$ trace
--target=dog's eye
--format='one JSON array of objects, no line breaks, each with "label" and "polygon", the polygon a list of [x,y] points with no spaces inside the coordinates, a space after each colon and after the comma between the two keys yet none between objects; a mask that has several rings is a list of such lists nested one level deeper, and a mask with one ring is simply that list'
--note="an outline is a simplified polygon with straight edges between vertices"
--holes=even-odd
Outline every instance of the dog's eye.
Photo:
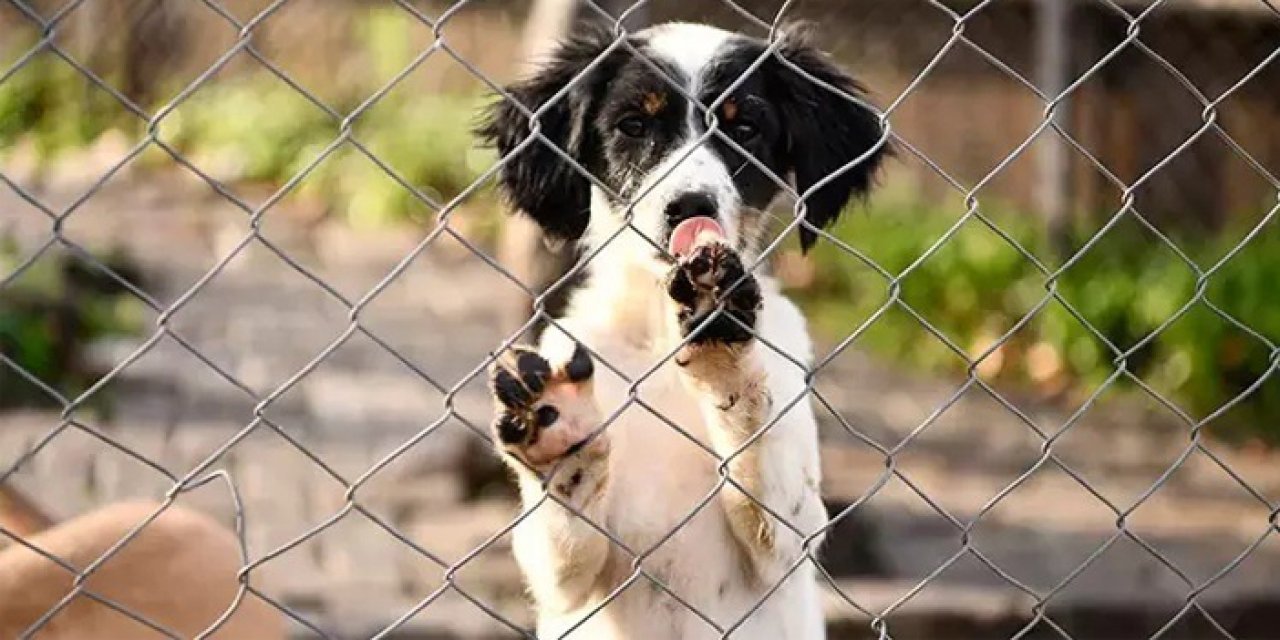
[{"label": "dog's eye", "polygon": [[644,119],[637,116],[629,116],[621,120],[616,124],[616,128],[622,133],[627,136],[635,138],[643,137],[647,129],[647,124]]},{"label": "dog's eye", "polygon": [[755,124],[749,121],[743,120],[738,120],[731,125],[728,129],[729,134],[735,139],[739,141],[748,141],[755,138],[759,135],[759,130]]}]

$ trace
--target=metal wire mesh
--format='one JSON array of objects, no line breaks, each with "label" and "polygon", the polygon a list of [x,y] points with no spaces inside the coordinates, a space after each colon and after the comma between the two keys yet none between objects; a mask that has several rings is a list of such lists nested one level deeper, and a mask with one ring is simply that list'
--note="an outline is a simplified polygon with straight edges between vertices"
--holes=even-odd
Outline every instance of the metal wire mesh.
[{"label": "metal wire mesh", "polygon": [[[804,370],[810,387],[796,398],[776,399],[785,406],[815,401],[849,436],[878,451],[885,468],[876,481],[818,531],[796,529],[783,514],[769,513],[803,540],[805,553],[790,565],[787,576],[806,563],[813,563],[826,585],[848,606],[861,612],[879,638],[894,638],[892,615],[962,559],[978,562],[1032,601],[1030,620],[1014,637],[1052,632],[1057,638],[1073,636],[1048,613],[1049,602],[1116,544],[1127,539],[1176,575],[1185,591],[1185,605],[1150,637],[1164,637],[1187,616],[1201,616],[1221,638],[1235,637],[1198,598],[1243,563],[1276,532],[1279,506],[1253,487],[1204,443],[1204,426],[1232,408],[1269,379],[1280,362],[1280,348],[1265,335],[1224,311],[1205,294],[1209,281],[1270,223],[1280,209],[1280,178],[1230,136],[1219,120],[1219,107],[1280,55],[1280,47],[1217,96],[1207,95],[1143,40],[1144,19],[1176,0],[1156,0],[1146,5],[1105,0],[1100,4],[1127,24],[1126,38],[1083,72],[1056,88],[1031,81],[967,36],[967,26],[994,1],[984,0],[962,11],[935,0],[928,4],[951,25],[951,35],[899,94],[876,112],[885,133],[878,146],[890,144],[947,183],[965,201],[965,213],[907,268],[894,273],[822,229],[811,228],[852,260],[878,272],[890,293],[883,305],[811,366],[786,353],[780,354]],[[38,388],[61,407],[61,420],[0,475],[2,485],[65,432],[81,431],[162,474],[170,487],[158,509],[88,567],[74,567],[1,527],[0,534],[44,556],[74,576],[74,588],[21,636],[34,637],[78,596],[93,599],[171,638],[176,634],[87,588],[86,580],[183,495],[216,481],[238,497],[237,478],[217,465],[228,451],[245,446],[249,434],[270,429],[344,487],[344,504],[328,518],[279,547],[252,558],[244,541],[243,510],[237,497],[235,509],[242,558],[239,592],[225,614],[199,637],[213,634],[246,597],[263,599],[318,636],[330,634],[254,585],[259,569],[348,517],[362,516],[445,573],[441,585],[376,634],[385,638],[448,592],[459,594],[519,637],[533,638],[533,632],[505,615],[453,579],[460,570],[516,526],[536,504],[457,560],[442,559],[362,503],[361,491],[370,480],[449,421],[460,421],[484,438],[488,426],[475,423],[453,406],[458,391],[481,376],[497,355],[479,362],[460,380],[441,380],[414,366],[362,320],[365,309],[391,286],[418,256],[443,238],[451,238],[533,301],[534,316],[491,353],[500,354],[536,322],[558,323],[547,311],[547,300],[596,258],[590,253],[546,291],[537,291],[451,225],[459,206],[499,172],[505,157],[454,198],[443,202],[406,180],[355,134],[354,124],[427,59],[446,56],[534,121],[569,90],[539,108],[521,104],[450,44],[443,27],[470,3],[462,0],[438,16],[429,16],[405,0],[395,4],[434,35],[413,61],[350,112],[342,113],[295,81],[255,45],[255,30],[290,1],[277,0],[248,20],[239,19],[215,0],[200,1],[239,33],[234,45],[162,107],[151,112],[128,98],[57,43],[58,32],[86,0],[73,0],[46,16],[19,0],[8,0],[41,34],[39,42],[0,74],[1,84],[43,52],[58,56],[145,125],[146,135],[69,205],[56,209],[2,173],[0,181],[48,219],[48,238],[0,280],[1,292],[50,251],[66,250],[128,290],[157,315],[147,339],[84,392],[68,397],[0,352],[0,364]],[[68,220],[123,167],[148,149],[159,149],[245,214],[248,228],[208,271],[170,304],[164,304],[107,266],[65,232]],[[436,215],[433,226],[399,264],[359,297],[345,296],[261,231],[265,216],[332,154],[341,149],[361,154]],[[247,202],[159,135],[161,124],[237,56],[245,53],[338,124],[339,134],[260,205]],[[299,370],[262,395],[211,359],[174,326],[173,319],[251,245],[268,250],[346,309],[347,327]],[[442,396],[439,417],[356,477],[343,476],[267,415],[267,410],[358,333],[406,364]],[[180,346],[255,403],[254,419],[190,470],[177,474],[76,416],[91,398],[165,339]],[[1044,105],[1041,121],[1008,156],[977,181],[968,184],[952,176],[894,128],[894,116],[949,53],[967,48],[1034,95]],[[811,381],[857,342],[878,319],[893,310],[903,312],[965,362],[968,373],[962,385],[901,441],[886,446],[849,421]],[[1201,106],[1202,125],[1163,160],[1133,180],[1122,180],[1062,126],[1057,116],[1060,107],[1119,54],[1136,51],[1169,72]],[[971,223],[990,229],[1039,272],[1044,291],[1023,317],[975,357],[901,298],[902,282]],[[1121,205],[1087,242],[1055,268],[1046,264],[982,211],[979,193],[1038,141],[1055,140],[1086,161],[1121,192]],[[953,529],[961,542],[953,555],[886,607],[870,610],[819,564],[815,541],[895,481],[904,484]],[[1274,189],[1278,201],[1229,252],[1207,268],[1201,266],[1138,209],[1135,194],[1198,139],[1217,137]],[[1044,467],[1061,470],[1115,517],[1114,533],[1048,590],[1022,583],[972,543],[971,534],[987,514]],[[971,390],[982,393],[1018,419],[1040,442],[1040,457],[968,518],[952,515],[902,470],[898,461],[937,420]],[[1129,347],[1115,344],[1058,291],[1058,282],[1121,222],[1137,222],[1196,275],[1195,295],[1148,335]],[[1226,473],[1269,514],[1255,540],[1208,580],[1196,580],[1127,524],[1129,518],[1195,455],[1209,461]],[[980,365],[1050,305],[1060,306],[1107,348],[1113,371],[1069,420],[1051,430],[1045,430],[977,372]],[[1117,503],[1091,488],[1090,481],[1055,453],[1056,445],[1101,395],[1124,379],[1183,420],[1181,453],[1133,502]],[[1203,308],[1250,337],[1268,353],[1269,368],[1245,392],[1198,420],[1138,377],[1129,365],[1130,358],[1193,308]],[[720,480],[677,525],[649,548],[634,550],[598,522],[590,525],[631,558],[631,573],[588,618],[637,582],[648,583],[672,597],[726,639],[776,591],[781,580],[732,625],[720,625],[681,598],[646,566],[646,560],[730,484],[747,493],[729,474],[729,464],[773,426],[770,422],[728,456],[699,445],[717,467]],[[804,201],[831,179],[865,161],[870,151],[802,194],[752,158],[777,183],[792,208],[784,229],[747,270],[755,271],[775,254],[785,237],[803,224]],[[757,16],[731,0],[716,0],[768,35],[772,44],[751,68],[773,58],[815,83],[822,82],[777,54],[779,26],[789,17],[789,0],[770,16]],[[631,386],[628,401],[611,409],[596,433],[601,433],[633,405],[653,415],[697,445],[699,441],[638,397],[638,386],[676,353],[680,344],[638,378],[613,370]],[[600,56],[622,48],[643,59],[644,54],[626,41],[628,16],[647,4],[642,0],[617,18],[588,0],[585,7],[614,25],[616,40]],[[609,188],[541,133],[536,123],[522,146],[545,145],[599,189]],[[701,142],[716,138],[750,156],[719,130],[711,115],[733,87],[703,110],[710,125]],[[1280,9],[1259,0],[1258,9],[1280,16]],[[541,500],[560,500],[547,490]],[[764,348],[778,349],[758,336]]]}]

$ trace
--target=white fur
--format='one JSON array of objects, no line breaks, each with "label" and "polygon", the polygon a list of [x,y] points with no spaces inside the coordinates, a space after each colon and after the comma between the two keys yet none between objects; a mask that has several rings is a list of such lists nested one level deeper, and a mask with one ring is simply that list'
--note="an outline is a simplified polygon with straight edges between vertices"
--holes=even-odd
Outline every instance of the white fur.
[{"label": "white fur", "polygon": [[732,33],[708,25],[676,22],[659,25],[642,31],[638,35],[648,38],[648,47],[665,60],[673,63],[691,83],[689,89],[690,95],[697,96],[703,73],[719,53],[723,51],[728,41],[736,36]]},{"label": "white fur", "polygon": [[[631,232],[615,240],[616,245],[626,247],[631,256],[619,264],[626,264],[653,256],[663,244],[667,229],[666,208],[673,200],[687,193],[701,192],[712,196],[721,215],[718,219],[729,237],[737,237],[740,219],[728,212],[737,212],[741,203],[729,169],[706,145],[691,141],[677,147],[646,176],[642,177],[631,207]],[[603,192],[593,186],[593,204],[589,232],[598,246],[626,222],[627,208],[612,209]],[[667,264],[655,264],[665,272]]]},{"label": "white fur", "polygon": [[[782,583],[730,636],[738,640],[821,640],[825,635],[814,568],[805,555],[804,536],[818,532],[828,520],[819,495],[820,472],[816,422],[800,366],[812,362],[812,347],[803,316],[768,276],[757,275],[763,298],[755,339],[721,381],[696,381],[670,357],[680,341],[669,330],[674,314],[662,280],[673,265],[657,257],[652,243],[662,237],[664,205],[682,192],[701,190],[715,195],[729,244],[743,248],[736,210],[741,206],[728,169],[709,149],[681,147],[644,181],[631,227],[623,225],[625,210],[615,210],[601,193],[593,193],[591,223],[584,241],[589,253],[600,250],[591,263],[591,280],[573,296],[567,314],[545,334],[538,350],[554,365],[568,360],[577,340],[597,354],[593,395],[603,417],[623,411],[602,433],[609,450],[599,463],[566,460],[566,467],[547,486],[526,469],[516,469],[528,515],[514,530],[514,550],[537,604],[539,638],[582,640],[710,640],[741,621],[777,583]],[[739,466],[730,465],[729,474],[803,535],[769,517],[761,519],[768,531],[743,531],[731,513],[748,504],[732,486],[717,488],[719,460],[745,446],[722,405],[749,380],[762,380],[771,400],[764,423],[773,425],[744,451],[755,457],[752,478],[738,478]],[[678,24],[651,29],[651,46],[676,63],[694,83],[732,34],[700,25]],[[644,558],[638,567],[714,622],[719,631],[632,569],[637,559],[543,493],[573,471],[581,472],[581,485],[563,500]],[[772,543],[755,548],[741,542],[755,533],[767,534]]]}]

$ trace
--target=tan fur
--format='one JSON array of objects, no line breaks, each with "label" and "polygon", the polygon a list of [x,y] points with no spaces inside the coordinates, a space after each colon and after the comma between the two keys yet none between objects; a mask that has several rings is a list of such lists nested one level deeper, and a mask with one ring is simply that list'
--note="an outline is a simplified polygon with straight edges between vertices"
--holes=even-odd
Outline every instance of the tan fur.
[{"label": "tan fur", "polygon": [[731,98],[724,101],[723,106],[723,113],[726,120],[729,121],[736,119],[738,112],[738,104]]},{"label": "tan fur", "polygon": [[[13,488],[7,485],[0,485],[0,527],[14,535],[26,537],[48,528],[54,524],[52,518],[46,514],[23,495]],[[0,537],[0,548],[4,548],[11,541],[4,537]]]},{"label": "tan fur", "polygon": [[650,92],[645,94],[643,104],[643,108],[646,113],[651,116],[657,115],[667,105],[667,97],[665,93],[655,92]]},{"label": "tan fur", "polygon": [[[183,638],[195,637],[212,625],[234,601],[238,586],[236,575],[241,565],[237,541],[230,531],[204,515],[172,505],[92,574],[85,583],[87,589],[122,606]],[[13,545],[0,552],[0,638],[16,638],[73,590],[73,574],[23,545]],[[133,503],[110,505],[23,539],[80,570],[87,567],[157,509],[156,503]],[[84,595],[76,597],[34,636],[40,640],[90,640],[163,638],[161,634]],[[285,637],[281,613],[251,594],[246,594],[239,607],[212,638],[243,640],[274,640]]]}]

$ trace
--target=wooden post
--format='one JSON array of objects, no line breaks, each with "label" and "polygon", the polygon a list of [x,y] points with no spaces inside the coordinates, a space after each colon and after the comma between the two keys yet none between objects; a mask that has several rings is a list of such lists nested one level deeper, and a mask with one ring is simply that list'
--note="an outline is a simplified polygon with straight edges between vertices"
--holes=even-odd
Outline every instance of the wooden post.
[{"label": "wooden post", "polygon": [[[1036,188],[1036,200],[1045,224],[1045,232],[1050,246],[1061,256],[1070,250],[1070,203],[1069,191],[1071,176],[1070,155],[1067,143],[1050,129],[1038,141],[1038,180]],[[1072,68],[1072,59],[1069,39],[1070,29],[1070,16],[1073,0],[1038,0],[1036,8],[1036,67],[1037,83],[1041,91],[1051,99],[1057,97],[1069,85]],[[1069,100],[1065,99],[1057,103],[1052,120],[1064,129],[1069,121]]]}]

